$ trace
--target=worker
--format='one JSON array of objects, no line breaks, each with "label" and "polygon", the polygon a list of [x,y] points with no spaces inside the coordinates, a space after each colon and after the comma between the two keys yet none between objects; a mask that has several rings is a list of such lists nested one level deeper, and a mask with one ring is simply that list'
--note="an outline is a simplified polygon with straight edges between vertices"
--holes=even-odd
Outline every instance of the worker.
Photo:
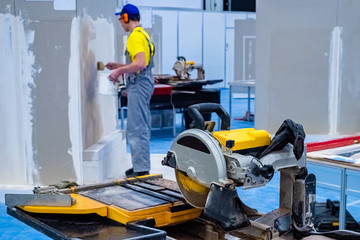
[{"label": "worker", "polygon": [[127,4],[115,15],[120,15],[119,19],[125,32],[130,32],[126,45],[126,64],[109,62],[106,66],[108,69],[113,70],[109,78],[115,85],[119,78],[125,74],[127,98],[127,139],[130,149],[133,167],[125,172],[126,177],[135,177],[144,175],[148,175],[151,167],[150,160],[150,116],[150,99],[154,90],[154,80],[151,69],[154,67],[153,59],[155,48],[149,36],[140,25],[140,13],[138,8],[131,4]]}]

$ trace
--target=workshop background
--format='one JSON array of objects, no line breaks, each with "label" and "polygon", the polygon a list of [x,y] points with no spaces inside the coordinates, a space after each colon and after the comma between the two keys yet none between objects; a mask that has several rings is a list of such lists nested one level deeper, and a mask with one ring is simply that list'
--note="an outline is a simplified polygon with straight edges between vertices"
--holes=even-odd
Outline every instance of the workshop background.
[{"label": "workshop background", "polygon": [[[96,62],[101,61],[106,62],[124,59],[126,37],[114,12],[126,3],[132,3],[140,7],[143,26],[154,41],[156,49],[154,74],[173,74],[172,66],[178,56],[184,56],[188,59],[202,64],[207,79],[223,79],[223,82],[206,87],[221,88],[221,103],[229,109],[228,84],[238,80],[256,80],[256,97],[251,109],[255,109],[255,122],[234,122],[233,127],[253,127],[267,130],[273,135],[284,119],[290,118],[303,125],[310,139],[326,139],[358,133],[360,126],[360,32],[360,0],[256,0],[256,13],[250,9],[237,9],[233,1],[175,0],[171,1],[111,0],[41,0],[1,0],[0,5],[0,142],[0,184],[3,189],[14,190],[55,183],[64,180],[73,181],[79,184],[97,182],[118,177],[130,164],[124,132],[119,129],[117,96],[99,95],[96,77]],[[154,132],[152,139],[152,153],[166,154],[156,147],[163,137],[170,143],[172,137],[164,129],[165,133]],[[235,98],[232,117],[240,117],[246,109],[246,103]],[[181,126],[177,126],[177,133],[181,132]],[[354,200],[352,206],[356,206],[358,200]]]}]

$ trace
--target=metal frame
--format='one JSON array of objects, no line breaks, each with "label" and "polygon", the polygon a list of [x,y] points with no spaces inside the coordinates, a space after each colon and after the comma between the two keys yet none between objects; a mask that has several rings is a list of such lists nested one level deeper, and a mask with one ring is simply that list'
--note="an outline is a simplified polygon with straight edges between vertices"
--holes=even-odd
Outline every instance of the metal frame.
[{"label": "metal frame", "polygon": [[[355,169],[350,167],[342,166],[341,166],[337,164],[333,164],[325,162],[319,160],[315,160],[310,158],[308,158],[308,164],[312,165],[311,164],[320,166],[324,167],[324,166],[332,168],[339,169],[341,173],[340,184],[340,195],[339,216],[339,230],[343,230],[345,229],[346,217],[346,212],[347,196],[349,191],[350,191],[347,187],[348,170],[360,171],[360,169]],[[325,183],[322,185],[326,187]],[[320,186],[323,184],[319,184]]]},{"label": "metal frame", "polygon": [[230,118],[232,115],[232,107],[233,91],[233,87],[237,85],[237,86],[242,87],[247,87],[248,89],[247,94],[248,92],[248,98],[247,96],[248,104],[248,113],[247,121],[250,121],[251,103],[251,88],[255,88],[255,81],[245,81],[237,80],[239,81],[230,82],[229,85],[229,110]]}]

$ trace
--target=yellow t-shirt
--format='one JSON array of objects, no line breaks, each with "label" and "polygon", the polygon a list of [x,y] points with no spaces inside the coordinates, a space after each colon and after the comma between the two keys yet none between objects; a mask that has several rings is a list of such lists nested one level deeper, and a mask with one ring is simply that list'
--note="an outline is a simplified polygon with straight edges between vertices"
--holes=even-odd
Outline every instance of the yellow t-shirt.
[{"label": "yellow t-shirt", "polygon": [[136,27],[129,36],[127,42],[127,50],[129,54],[131,61],[133,61],[137,53],[143,52],[145,53],[146,61],[146,65],[148,65],[150,60],[149,42],[145,39],[147,38],[150,42],[150,44],[152,52],[154,51],[154,47],[151,43],[149,35],[140,27]]}]

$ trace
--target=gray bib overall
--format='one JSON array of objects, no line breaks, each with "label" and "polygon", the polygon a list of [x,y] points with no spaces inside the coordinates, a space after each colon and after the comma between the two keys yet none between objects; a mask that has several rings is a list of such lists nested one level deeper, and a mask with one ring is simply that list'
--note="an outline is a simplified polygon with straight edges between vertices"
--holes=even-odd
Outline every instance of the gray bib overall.
[{"label": "gray bib overall", "polygon": [[[127,74],[126,80],[127,102],[128,111],[127,112],[127,140],[129,144],[131,153],[133,168],[134,172],[143,172],[150,171],[150,148],[151,120],[149,103],[154,90],[154,79],[151,70],[154,66],[153,61],[153,54],[150,53],[150,57],[149,64],[141,71],[134,73]],[[131,64],[131,60],[128,51],[126,51],[127,64]],[[151,44],[149,39],[144,35],[149,45],[150,52],[151,50]]]}]

